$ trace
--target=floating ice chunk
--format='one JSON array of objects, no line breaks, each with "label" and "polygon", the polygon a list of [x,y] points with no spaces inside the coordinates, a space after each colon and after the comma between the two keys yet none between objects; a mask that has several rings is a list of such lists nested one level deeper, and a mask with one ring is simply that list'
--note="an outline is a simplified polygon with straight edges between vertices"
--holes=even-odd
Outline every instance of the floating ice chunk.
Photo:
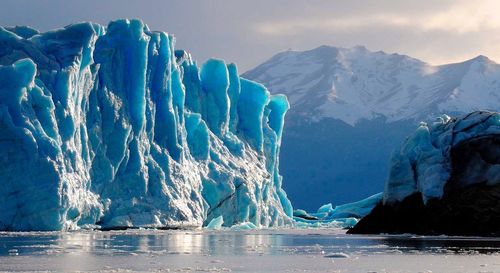
[{"label": "floating ice chunk", "polygon": [[232,231],[233,230],[250,230],[257,229],[257,226],[254,224],[250,222],[244,222],[231,226]]},{"label": "floating ice chunk", "polygon": [[318,212],[314,213],[308,213],[303,210],[295,210],[294,213],[295,226],[301,228],[331,227],[340,228],[350,228],[357,224],[360,218],[362,218],[370,213],[376,205],[382,202],[382,193],[378,193],[365,199],[352,203],[336,206],[334,209],[331,203],[324,205],[318,209]]},{"label": "floating ice chunk", "polygon": [[382,201],[383,193],[378,193],[365,199],[355,202],[337,206],[332,211],[329,216],[330,219],[349,218],[356,218],[360,219],[367,215],[372,211],[374,207]]},{"label": "floating ice chunk", "polygon": [[333,210],[332,204],[331,203],[327,203],[329,204],[326,204],[320,207],[317,211],[319,213],[327,213],[327,214],[332,212]]},{"label": "floating ice chunk", "polygon": [[334,253],[330,253],[324,256],[326,258],[349,258],[351,257],[347,254],[342,252],[338,252]]},{"label": "floating ice chunk", "polygon": [[298,209],[293,211],[293,216],[297,217],[301,217],[304,218],[304,217],[309,215],[306,211],[301,209]]},{"label": "floating ice chunk", "polygon": [[318,217],[316,217],[310,214],[303,210],[299,209],[295,210],[293,212],[294,219],[296,218],[300,218],[300,219],[296,219],[300,221],[302,219],[309,220],[319,220]]},{"label": "floating ice chunk", "polygon": [[224,216],[218,216],[220,217],[213,218],[210,222],[206,227],[208,229],[217,230],[221,229],[224,222],[223,217]]},{"label": "floating ice chunk", "polygon": [[349,217],[347,218],[338,218],[333,221],[337,222],[342,224],[340,225],[344,228],[351,228],[355,226],[358,223],[359,219],[360,218]]}]

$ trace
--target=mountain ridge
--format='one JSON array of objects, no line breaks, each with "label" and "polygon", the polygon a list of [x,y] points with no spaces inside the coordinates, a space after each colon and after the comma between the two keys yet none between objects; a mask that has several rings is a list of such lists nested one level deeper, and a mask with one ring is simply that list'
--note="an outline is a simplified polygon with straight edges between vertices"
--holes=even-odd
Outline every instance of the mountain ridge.
[{"label": "mountain ridge", "polygon": [[[262,64],[242,74],[242,76],[263,83],[273,93],[284,93],[288,96],[292,106],[290,115],[298,114],[316,120],[326,117],[337,118],[351,125],[362,119],[371,119],[381,116],[387,117],[389,121],[410,119],[417,120],[432,117],[435,113],[475,111],[479,109],[494,110],[495,102],[500,102],[500,96],[485,91],[480,94],[475,93],[474,90],[500,90],[497,79],[500,79],[500,65],[483,55],[462,62],[440,65],[432,65],[412,57],[395,53],[389,54],[382,51],[373,52],[362,46],[346,48],[323,45],[307,51],[286,51],[278,53]],[[479,100],[474,99],[475,94],[481,96]],[[294,105],[300,106],[300,110],[294,109]],[[427,110],[424,114],[421,110]]]},{"label": "mountain ridge", "polygon": [[284,93],[289,99],[291,107],[287,115],[281,148],[280,165],[284,181],[283,186],[295,207],[313,210],[326,203],[342,204],[359,200],[383,190],[390,166],[389,160],[392,153],[418,126],[421,121],[432,122],[443,113],[454,116],[478,110],[500,110],[500,65],[481,55],[463,62],[441,65],[432,65],[412,57],[395,53],[373,52],[362,46],[343,48],[328,46],[320,46],[306,51],[287,51],[279,53],[255,68],[242,74],[241,76],[262,83],[273,93]]}]

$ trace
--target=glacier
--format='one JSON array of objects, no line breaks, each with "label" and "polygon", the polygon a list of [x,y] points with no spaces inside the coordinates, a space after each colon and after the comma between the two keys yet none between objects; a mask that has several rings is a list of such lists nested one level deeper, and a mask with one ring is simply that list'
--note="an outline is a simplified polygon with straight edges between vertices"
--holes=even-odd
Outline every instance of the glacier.
[{"label": "glacier", "polygon": [[164,32],[152,31],[142,21],[124,19],[110,22],[107,26],[84,22],[43,33],[28,27],[0,28],[0,230],[26,231],[35,230],[69,230],[88,227],[105,229],[139,227],[171,228],[203,226],[216,219],[212,226],[217,227],[222,219],[225,226],[237,225],[263,227],[288,225],[292,223],[292,207],[282,186],[278,157],[285,114],[290,107],[284,95],[271,95],[264,86],[239,76],[236,66],[213,58],[199,67],[188,52],[175,49],[175,37]]},{"label": "glacier", "polygon": [[[451,180],[456,180],[460,182],[454,182],[453,188],[464,188],[476,184],[497,185],[500,181],[500,169],[497,146],[491,143],[482,150],[480,141],[495,141],[500,135],[500,112],[478,111],[456,118],[452,118],[446,115],[441,116],[433,123],[422,122],[418,128],[392,156],[389,177],[386,183],[383,198],[384,205],[403,201],[407,197],[415,193],[420,193],[425,204],[430,199],[441,199],[445,193],[446,187],[453,187],[447,183]],[[454,151],[464,145],[473,145],[465,155],[453,155]],[[470,160],[462,163],[453,161],[458,157],[462,160]]]},{"label": "glacier", "polygon": [[368,215],[363,218],[348,232],[358,234],[377,234],[381,233],[400,234],[407,233],[427,235],[478,236],[499,236],[500,222],[498,217],[500,210],[500,112],[477,111],[454,118],[444,115],[431,123],[423,122],[413,134],[402,144],[401,148],[395,151],[391,161],[390,174],[383,194],[383,198]]}]

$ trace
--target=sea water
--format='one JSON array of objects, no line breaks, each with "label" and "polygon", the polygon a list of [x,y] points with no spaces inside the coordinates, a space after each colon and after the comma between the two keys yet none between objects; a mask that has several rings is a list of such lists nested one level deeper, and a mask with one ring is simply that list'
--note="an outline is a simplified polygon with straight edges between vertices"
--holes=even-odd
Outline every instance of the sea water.
[{"label": "sea water", "polygon": [[394,236],[381,235],[377,236],[346,235],[344,230],[337,229],[319,230],[299,230],[214,231],[198,230],[167,230],[90,231],[68,232],[28,233],[0,233],[0,271],[45,272],[203,272],[442,272],[500,272],[500,239],[492,238],[448,237],[444,236],[431,237],[410,235]]}]

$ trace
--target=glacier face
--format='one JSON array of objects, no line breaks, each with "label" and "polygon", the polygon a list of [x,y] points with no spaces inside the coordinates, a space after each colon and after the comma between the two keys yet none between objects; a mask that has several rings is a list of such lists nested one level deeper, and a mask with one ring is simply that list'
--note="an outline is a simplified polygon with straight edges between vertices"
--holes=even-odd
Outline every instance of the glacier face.
[{"label": "glacier face", "polygon": [[291,223],[292,205],[281,187],[278,157],[284,116],[289,107],[286,96],[271,96],[264,86],[239,77],[236,67],[219,60],[210,60],[199,68],[187,52],[174,49],[174,38],[163,32],[152,31],[139,20],[117,20],[105,27],[97,24],[81,23],[44,33],[26,27],[0,28],[0,230],[67,230],[84,226],[108,228],[127,227],[167,227],[200,226],[222,215],[225,225],[249,222],[257,226],[275,226]]},{"label": "glacier face", "polygon": [[421,120],[430,121],[443,114],[454,116],[471,112],[479,109],[500,111],[500,66],[482,55],[460,63],[435,66],[405,55],[373,52],[363,47],[343,48],[328,46],[321,46],[314,49],[303,51],[286,51],[278,54],[262,64],[243,74],[244,77],[262,83],[273,93],[284,93],[290,100],[291,108],[286,117],[285,128],[286,133],[282,143],[280,168],[286,182],[285,189],[295,207],[312,211],[322,204],[331,202],[339,204],[352,202],[381,191],[387,179],[391,154],[414,130]]},{"label": "glacier face", "polygon": [[500,197],[500,112],[477,111],[454,118],[444,115],[432,123],[422,123],[414,133],[402,145],[400,149],[396,150],[392,158],[390,173],[383,196],[383,200],[365,217],[361,219],[349,233],[378,234],[382,233],[397,234],[407,233],[429,235],[480,236],[498,236],[500,228],[498,218],[500,207],[498,201]]},{"label": "glacier face", "polygon": [[[403,201],[407,197],[415,193],[421,193],[424,203],[431,199],[439,199],[443,197],[446,187],[450,188],[453,185],[446,185],[452,179],[454,188],[463,188],[478,184],[484,184],[491,186],[500,183],[500,172],[498,144],[486,144],[482,149],[482,142],[491,140],[495,143],[500,136],[500,113],[480,111],[471,113],[454,119],[444,115],[431,124],[423,122],[417,129],[392,156],[389,178],[386,184],[383,199],[384,204],[390,204]],[[461,163],[455,162],[457,157],[453,155],[453,151],[458,147],[469,144],[466,154],[459,155]],[[460,175],[453,175],[453,172],[460,172]]]}]

